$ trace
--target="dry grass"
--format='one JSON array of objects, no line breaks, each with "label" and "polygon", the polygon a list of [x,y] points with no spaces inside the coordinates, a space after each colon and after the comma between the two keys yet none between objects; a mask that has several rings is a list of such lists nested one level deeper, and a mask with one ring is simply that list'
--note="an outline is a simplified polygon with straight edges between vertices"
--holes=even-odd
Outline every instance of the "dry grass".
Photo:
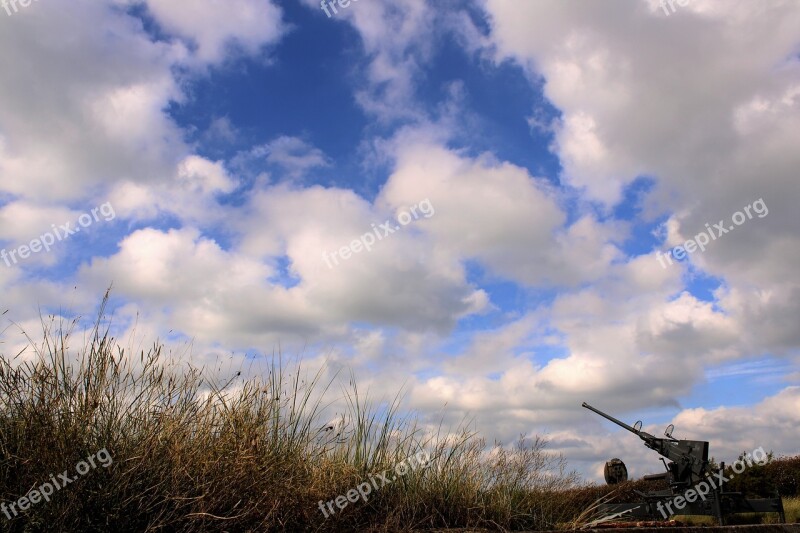
[{"label": "dry grass", "polygon": [[784,498],[783,504],[787,523],[800,523],[800,497],[797,496],[789,498]]},{"label": "dry grass", "polygon": [[[47,326],[35,359],[23,363],[15,356],[0,355],[0,499],[11,502],[100,449],[106,448],[113,457],[113,465],[95,470],[54,494],[50,502],[39,502],[10,521],[0,514],[0,528],[13,531],[391,531],[432,528],[549,529],[573,519],[575,506],[554,494],[576,486],[577,475],[567,470],[563,458],[547,453],[544,441],[522,442],[514,449],[495,448],[488,455],[483,441],[470,431],[461,430],[456,437],[423,436],[413,418],[398,416],[398,398],[387,407],[375,408],[353,388],[347,392],[352,426],[344,441],[334,444],[319,431],[323,424],[319,399],[328,386],[315,377],[308,384],[273,361],[267,376],[236,385],[217,383],[198,369],[175,370],[167,365],[160,346],[135,354],[127,352],[99,328],[99,320],[89,342],[77,356],[69,356],[70,328]],[[369,474],[384,471],[422,450],[431,455],[430,466],[408,474],[326,519],[318,509],[318,500],[328,501],[367,480]]]}]

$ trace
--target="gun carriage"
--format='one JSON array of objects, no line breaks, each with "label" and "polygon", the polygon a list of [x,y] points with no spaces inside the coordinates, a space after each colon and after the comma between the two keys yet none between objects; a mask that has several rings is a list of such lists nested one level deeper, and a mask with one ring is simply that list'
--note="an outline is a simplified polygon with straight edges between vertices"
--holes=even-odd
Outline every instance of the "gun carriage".
[{"label": "gun carriage", "polygon": [[[758,499],[747,499],[742,493],[725,490],[724,462],[716,473],[709,462],[709,441],[677,439],[672,436],[675,427],[671,424],[665,429],[664,438],[659,438],[641,430],[641,420],[631,426],[584,402],[582,406],[640,437],[646,446],[660,454],[666,469],[663,473],[645,476],[645,480],[665,480],[670,488],[664,490],[645,492],[635,491],[643,500],[638,503],[607,503],[600,506],[599,511],[608,517],[623,517],[652,520],[664,520],[670,515],[708,515],[716,517],[720,525],[725,525],[727,515],[739,513],[778,513],[782,524],[786,521],[781,497],[777,493],[774,498]],[[627,480],[627,470],[621,460],[615,458],[606,464],[605,475],[607,483],[612,484]]]}]

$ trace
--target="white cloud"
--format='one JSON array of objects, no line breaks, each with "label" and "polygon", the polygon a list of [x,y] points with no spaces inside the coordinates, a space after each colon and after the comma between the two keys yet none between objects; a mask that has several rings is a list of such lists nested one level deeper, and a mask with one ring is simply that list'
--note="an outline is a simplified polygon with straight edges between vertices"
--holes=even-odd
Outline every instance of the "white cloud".
[{"label": "white cloud", "polygon": [[602,277],[613,260],[619,256],[618,250],[608,242],[620,228],[601,225],[589,215],[568,226],[558,194],[544,179],[531,177],[525,169],[497,161],[489,155],[472,160],[427,142],[408,141],[403,138],[397,147],[397,167],[385,186],[379,201],[396,208],[414,204],[424,198],[429,198],[439,211],[426,225],[437,242],[436,249],[461,261],[476,259],[492,270],[493,274],[529,285],[562,284],[571,285]]},{"label": "white cloud", "polygon": [[[757,5],[742,1],[720,3],[698,0],[667,17],[655,2],[588,3],[556,0],[522,3],[511,0],[487,0],[482,3],[491,23],[491,44],[498,60],[510,58],[518,63],[534,83],[544,82],[544,94],[562,113],[553,148],[563,166],[563,181],[582,190],[583,196],[608,208],[619,203],[624,188],[640,175],[654,177],[656,187],[642,199],[642,223],[669,212],[664,247],[682,242],[762,197],[769,209],[769,217],[749,221],[690,257],[694,266],[726,283],[709,305],[686,296],[676,301],[662,302],[677,292],[663,293],[638,312],[650,322],[640,334],[643,349],[678,355],[678,343],[688,343],[713,360],[796,350],[796,328],[780,318],[796,311],[790,295],[798,293],[796,265],[800,252],[795,204],[800,200],[796,177],[800,154],[794,147],[796,125],[800,116],[800,63],[797,59],[797,35],[794,29],[800,20],[796,2],[777,1]],[[643,254],[639,272],[654,258]],[[674,273],[641,274],[654,279]],[[614,291],[604,298],[619,298]]]},{"label": "white cloud", "polygon": [[0,106],[0,172],[3,176],[0,191],[23,198],[50,203],[83,198],[88,190],[97,191],[103,184],[124,179],[150,183],[171,167],[186,150],[181,133],[163,111],[170,101],[179,101],[182,95],[169,69],[186,55],[182,46],[151,42],[135,20],[102,2],[78,0],[37,5],[22,16],[4,20],[0,40],[0,60],[6,73],[0,80],[0,90],[5,96]]},{"label": "white cloud", "polygon": [[244,170],[250,166],[259,167],[260,162],[262,167],[264,162],[280,167],[289,179],[297,179],[303,177],[310,169],[330,166],[331,162],[324,152],[299,138],[291,136],[281,136],[265,144],[254,147],[248,151],[240,153],[234,158],[233,167]]},{"label": "white cloud", "polygon": [[190,192],[196,192],[207,194],[218,192],[228,193],[232,191],[235,186],[235,182],[228,174],[222,162],[212,162],[197,156],[189,156],[179,165],[178,172],[178,178],[180,186]]},{"label": "white cloud", "polygon": [[[219,66],[240,52],[256,61],[287,32],[280,8],[267,1],[147,1],[148,11],[170,38],[157,42],[136,18],[100,2],[77,0],[72,4],[53,2],[0,22],[1,91],[0,116],[0,239],[14,243],[75,217],[74,206],[106,197],[134,232],[119,236],[118,250],[80,265],[78,275],[57,282],[26,278],[17,270],[0,268],[5,306],[23,311],[20,324],[33,328],[32,302],[61,302],[68,293],[76,308],[88,309],[112,281],[127,321],[141,311],[142,331],[155,338],[171,330],[197,340],[196,361],[207,362],[226,349],[311,346],[313,366],[329,355],[332,369],[353,365],[359,384],[392,393],[406,381],[410,405],[430,414],[448,403],[447,422],[471,413],[486,436],[509,442],[523,432],[549,431],[558,446],[596,471],[598,460],[620,444],[617,434],[591,442],[572,428],[585,420],[579,402],[595,398],[600,407],[623,413],[652,408],[677,410],[695,388],[760,369],[765,354],[778,370],[797,368],[800,242],[797,236],[796,126],[800,117],[796,4],[694,1],[667,18],[654,0],[624,3],[485,0],[491,31],[487,38],[463,11],[449,14],[432,1],[360,2],[338,14],[359,33],[367,65],[353,96],[380,129],[399,119],[413,124],[376,140],[368,128],[364,141],[391,170],[373,200],[350,190],[361,175],[343,176],[340,187],[304,186],[299,178],[332,165],[330,157],[305,139],[282,134],[230,161],[195,153],[165,109],[190,97],[175,68]],[[564,171],[559,185],[495,155],[452,148],[468,116],[468,80],[450,80],[438,123],[431,125],[419,92],[439,40],[455,34],[469,51],[516,61],[563,116],[541,127],[555,134],[553,148]],[[786,450],[796,437],[797,390],[791,385],[750,408],[688,409],[675,416],[682,431],[740,447],[769,446],[766,434],[775,428],[774,449]],[[690,258],[694,269],[660,267],[654,253],[625,253],[638,224],[669,215],[662,230],[663,247],[686,239],[760,197],[770,208],[769,217],[749,222]],[[323,257],[427,198],[436,210],[331,269]],[[612,215],[626,187],[640,175],[651,176],[656,186],[642,196],[641,214],[622,224]],[[526,305],[504,314],[485,287],[499,281],[514,288]],[[244,136],[226,117],[214,119],[204,138],[230,147]],[[698,270],[722,281],[707,301],[688,291]],[[265,164],[279,179],[262,178],[244,191],[241,165]],[[646,453],[635,438],[621,448],[631,452],[639,472]],[[458,328],[483,313],[489,314],[486,326]],[[238,192],[236,206],[217,199]],[[747,422],[758,431],[744,435]]]},{"label": "white cloud", "polygon": [[[394,0],[390,2],[368,2],[352,3],[349,8],[340,10],[331,21],[340,20],[347,21],[358,32],[368,64],[363,74],[366,84],[355,93],[356,101],[364,110],[381,121],[406,120],[420,120],[425,117],[416,102],[416,82],[421,73],[421,66],[429,62],[434,44],[429,38],[437,28],[437,19],[442,15],[426,0]],[[317,0],[302,0],[307,7],[323,16]]]},{"label": "white cloud", "polygon": [[196,57],[205,63],[220,63],[231,53],[231,47],[238,47],[251,56],[258,54],[261,48],[276,43],[286,30],[282,20],[282,10],[270,0],[186,0],[178,3],[168,0],[144,0],[155,19],[167,31],[186,39],[196,47]]}]

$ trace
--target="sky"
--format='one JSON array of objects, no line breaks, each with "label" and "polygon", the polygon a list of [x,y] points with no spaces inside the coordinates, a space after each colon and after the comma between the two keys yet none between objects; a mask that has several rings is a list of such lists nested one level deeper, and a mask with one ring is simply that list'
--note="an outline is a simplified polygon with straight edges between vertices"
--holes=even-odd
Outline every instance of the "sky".
[{"label": "sky", "polygon": [[378,403],[403,392],[403,409],[417,414],[423,424],[453,428],[464,420],[490,443],[542,436],[588,479],[600,479],[605,460],[620,456],[633,476],[662,470],[657,456],[634,437],[580,407],[584,401],[659,435],[673,422],[676,437],[709,440],[713,457],[728,461],[759,446],[779,454],[797,454],[800,434],[800,216],[800,144],[800,2],[796,0],[608,0],[330,0],[34,0],[0,4],[0,276],[1,353],[35,357],[26,335],[36,340],[48,315],[90,325],[109,286],[111,327],[120,344],[136,350],[160,342],[180,365],[208,365],[256,377],[276,353],[332,380],[354,379]]}]

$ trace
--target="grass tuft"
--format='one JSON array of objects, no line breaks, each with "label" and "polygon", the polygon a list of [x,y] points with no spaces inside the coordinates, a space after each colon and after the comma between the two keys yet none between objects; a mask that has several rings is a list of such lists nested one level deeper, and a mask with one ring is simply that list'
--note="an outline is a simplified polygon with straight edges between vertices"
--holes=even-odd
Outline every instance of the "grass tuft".
[{"label": "grass tuft", "polygon": [[[105,448],[114,460],[110,467],[97,467],[51,496],[8,519],[0,514],[0,523],[10,531],[389,531],[436,528],[552,529],[575,518],[571,507],[552,494],[576,487],[578,478],[561,457],[547,452],[543,439],[522,440],[512,449],[496,446],[488,451],[483,440],[464,427],[454,432],[423,433],[413,416],[401,416],[399,395],[387,406],[376,407],[360,393],[353,379],[345,392],[348,408],[344,430],[325,432],[321,399],[332,383],[322,383],[319,373],[308,383],[273,359],[266,376],[220,384],[201,369],[170,365],[159,344],[137,354],[125,350],[101,327],[99,318],[85,346],[75,353],[70,347],[75,320],[68,326],[43,323],[43,338],[31,359],[0,354],[0,500],[10,504],[64,470],[74,471],[76,463]],[[334,499],[421,451],[431,456],[427,467],[411,470],[390,484],[325,519],[317,504]]]}]

